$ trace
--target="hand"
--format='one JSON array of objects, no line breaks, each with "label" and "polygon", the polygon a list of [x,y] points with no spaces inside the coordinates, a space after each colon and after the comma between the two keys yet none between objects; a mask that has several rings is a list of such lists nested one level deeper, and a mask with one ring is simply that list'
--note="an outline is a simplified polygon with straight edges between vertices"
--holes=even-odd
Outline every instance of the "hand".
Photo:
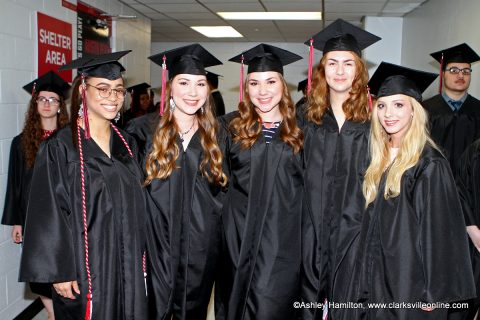
[{"label": "hand", "polygon": [[476,225],[466,226],[467,232],[472,242],[478,251],[480,251],[480,230]]},{"label": "hand", "polygon": [[80,294],[80,292],[77,281],[71,281],[67,282],[59,283],[54,283],[53,286],[55,290],[60,296],[74,300],[76,299],[72,291],[72,287],[75,293]]},{"label": "hand", "polygon": [[20,225],[14,225],[12,228],[12,232],[11,234],[13,242],[18,244],[22,242],[23,241],[22,232],[22,226]]}]

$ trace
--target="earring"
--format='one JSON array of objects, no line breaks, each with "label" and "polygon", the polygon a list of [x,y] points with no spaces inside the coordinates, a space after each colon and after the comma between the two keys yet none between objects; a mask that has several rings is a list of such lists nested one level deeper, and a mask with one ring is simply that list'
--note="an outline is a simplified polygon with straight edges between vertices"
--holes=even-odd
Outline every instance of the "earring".
[{"label": "earring", "polygon": [[61,109],[59,108],[57,111],[58,115],[59,114],[61,113]]},{"label": "earring", "polygon": [[80,106],[78,113],[78,116],[79,118],[83,118],[83,103],[81,103]]},{"label": "earring", "polygon": [[201,106],[200,110],[203,115],[204,112],[204,108],[205,107]]},{"label": "earring", "polygon": [[412,119],[414,115],[412,111],[411,115]]},{"label": "earring", "polygon": [[121,116],[120,112],[118,112],[115,117],[114,120],[116,123],[117,123]]},{"label": "earring", "polygon": [[176,107],[176,105],[172,97],[170,99],[170,113],[174,114],[173,113]]}]

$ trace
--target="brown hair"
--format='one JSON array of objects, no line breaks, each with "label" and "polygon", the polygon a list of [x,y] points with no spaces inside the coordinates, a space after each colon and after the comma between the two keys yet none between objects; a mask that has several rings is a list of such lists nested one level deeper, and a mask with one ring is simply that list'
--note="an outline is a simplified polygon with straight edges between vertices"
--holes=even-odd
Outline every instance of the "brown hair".
[{"label": "brown hair", "polygon": [[[28,168],[32,168],[34,164],[35,160],[43,135],[41,119],[38,109],[37,99],[39,95],[39,92],[35,92],[31,97],[25,119],[25,124],[22,132],[21,145],[26,164]],[[68,124],[69,120],[68,114],[65,101],[63,97],[59,94],[60,106],[59,104],[60,112],[57,116],[57,130],[63,128]]]},{"label": "brown hair", "polygon": [[[245,82],[245,88],[244,101],[239,103],[238,108],[238,116],[231,121],[230,126],[235,135],[233,140],[240,143],[242,148],[245,149],[251,148],[259,136],[262,130],[261,125],[261,118],[255,110],[255,107],[249,98],[248,79]],[[303,133],[297,125],[295,105],[292,100],[286,83],[282,75],[279,74],[283,87],[283,92],[282,97],[279,103],[279,110],[283,117],[283,123],[279,133],[280,139],[288,145],[292,147],[294,153],[298,153],[303,147]]]},{"label": "brown hair", "polygon": [[[168,98],[165,104],[165,111],[158,124],[152,139],[153,148],[146,158],[146,168],[147,176],[145,182],[146,185],[150,184],[154,179],[167,179],[177,167],[176,164],[181,148],[177,145],[176,140],[179,130],[173,115],[170,111],[170,103]],[[201,143],[203,151],[203,157],[199,169],[204,177],[211,183],[223,186],[227,185],[227,177],[222,170],[222,164],[223,156],[217,141],[216,136],[218,129],[218,124],[213,114],[212,108],[212,104],[209,93],[207,99],[203,107],[204,111],[198,110],[196,114],[198,122]],[[169,97],[171,92],[170,83],[167,83],[165,96]]]},{"label": "brown hair", "polygon": [[[347,120],[355,122],[365,122],[370,119],[370,114],[367,101],[367,94],[368,72],[365,63],[356,53],[352,52],[354,58],[356,70],[349,98],[342,105]],[[313,73],[312,86],[312,90],[308,97],[308,106],[306,109],[306,119],[317,124],[321,123],[324,116],[330,106],[330,100],[329,87],[326,80],[325,73],[325,67],[327,60],[327,55],[325,54],[320,61]]]}]

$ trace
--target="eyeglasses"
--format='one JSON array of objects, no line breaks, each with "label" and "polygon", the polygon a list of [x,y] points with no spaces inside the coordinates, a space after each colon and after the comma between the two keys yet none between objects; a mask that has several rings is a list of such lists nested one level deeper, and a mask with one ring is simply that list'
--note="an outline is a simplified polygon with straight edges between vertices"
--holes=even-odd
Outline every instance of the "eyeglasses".
[{"label": "eyeglasses", "polygon": [[459,74],[460,72],[464,75],[470,75],[472,71],[472,69],[470,68],[465,68],[461,69],[456,67],[452,67],[446,70],[453,74]]},{"label": "eyeglasses", "polygon": [[106,87],[98,87],[88,84],[86,85],[88,86],[97,89],[98,93],[101,98],[109,98],[111,95],[113,91],[115,96],[115,97],[123,99],[125,97],[127,90],[123,88],[122,89],[118,89]]},{"label": "eyeglasses", "polygon": [[46,104],[47,102],[51,105],[54,106],[58,106],[60,104],[60,100],[53,97],[45,98],[47,97],[39,96],[36,101],[39,104]]}]

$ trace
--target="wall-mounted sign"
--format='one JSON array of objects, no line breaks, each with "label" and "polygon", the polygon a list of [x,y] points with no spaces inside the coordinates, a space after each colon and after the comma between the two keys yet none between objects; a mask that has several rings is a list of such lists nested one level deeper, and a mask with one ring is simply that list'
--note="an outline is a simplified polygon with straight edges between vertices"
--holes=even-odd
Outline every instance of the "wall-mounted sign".
[{"label": "wall-mounted sign", "polygon": [[[66,22],[38,12],[37,15],[38,49],[38,76],[40,76],[51,70],[58,72],[59,67],[72,60],[72,25]],[[72,82],[72,71],[70,70],[59,73],[65,81]]]},{"label": "wall-mounted sign", "polygon": [[102,15],[103,12],[84,3],[78,1],[77,6],[77,57],[82,57],[91,54],[98,55],[96,54],[111,53],[110,40],[111,21]]}]

